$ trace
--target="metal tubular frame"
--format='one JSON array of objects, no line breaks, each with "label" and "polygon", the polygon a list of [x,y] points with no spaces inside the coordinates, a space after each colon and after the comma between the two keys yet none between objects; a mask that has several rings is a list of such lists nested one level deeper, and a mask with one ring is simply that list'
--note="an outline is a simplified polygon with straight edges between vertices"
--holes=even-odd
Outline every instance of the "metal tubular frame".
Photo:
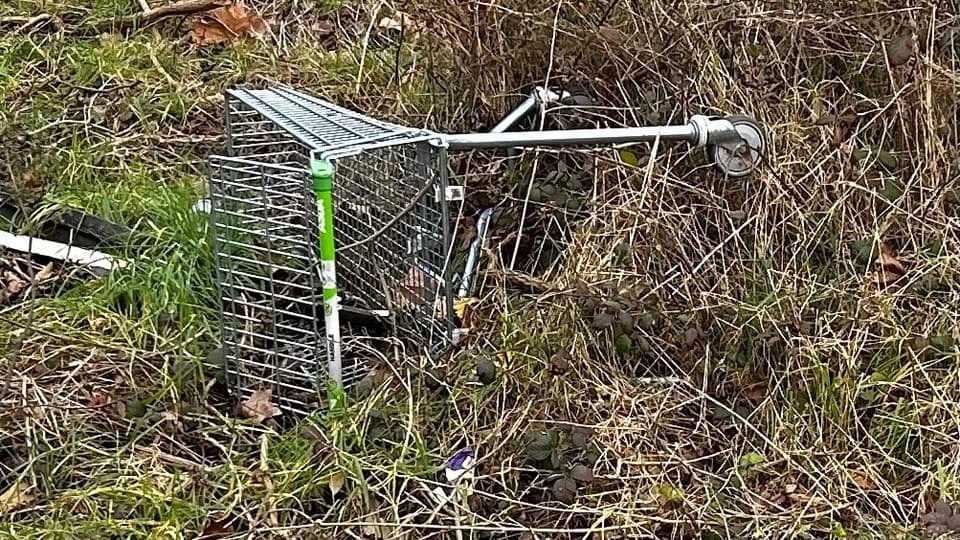
[{"label": "metal tubular frame", "polygon": [[[471,293],[492,210],[482,212],[461,279],[454,284],[449,267],[455,237],[450,227],[451,205],[459,202],[462,190],[448,184],[448,151],[469,149],[622,144],[675,140],[722,150],[713,153],[726,159],[742,159],[739,145],[748,140],[762,152],[763,136],[757,125],[697,115],[684,125],[547,131],[508,131],[535,110],[567,97],[539,87],[487,133],[445,134],[383,122],[285,87],[260,90],[229,90],[226,96],[226,156],[210,157],[210,215],[220,296],[226,372],[239,395],[249,394],[257,384],[277,389],[282,406],[301,412],[321,403],[327,375],[342,387],[357,383],[371,366],[370,358],[357,357],[348,341],[365,340],[370,329],[340,333],[341,327],[350,326],[345,315],[358,316],[360,325],[383,324],[397,330],[397,336],[420,352],[437,352],[456,341],[453,298]],[[326,328],[320,329],[320,305],[327,309]],[[753,170],[750,162],[742,161],[736,172]],[[319,230],[332,224],[333,238]]]}]

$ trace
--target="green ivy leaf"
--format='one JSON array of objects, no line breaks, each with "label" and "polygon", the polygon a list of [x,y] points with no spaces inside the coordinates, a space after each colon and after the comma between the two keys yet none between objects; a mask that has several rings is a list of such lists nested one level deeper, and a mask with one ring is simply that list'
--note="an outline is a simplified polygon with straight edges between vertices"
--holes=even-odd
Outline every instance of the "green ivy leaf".
[{"label": "green ivy leaf", "polygon": [[904,194],[904,189],[903,185],[895,179],[889,178],[884,181],[881,193],[888,201],[893,202],[900,198]]},{"label": "green ivy leaf", "polygon": [[739,461],[741,468],[749,468],[757,466],[761,464],[765,461],[764,457],[760,454],[755,452],[751,452],[742,456]]},{"label": "green ivy leaf", "polygon": [[896,156],[890,152],[886,150],[881,149],[877,151],[877,159],[883,166],[889,170],[897,170],[899,162]]},{"label": "green ivy leaf", "polygon": [[576,481],[568,477],[562,477],[555,482],[552,488],[552,492],[556,500],[567,504],[571,504],[575,501],[577,489]]},{"label": "green ivy leaf", "polygon": [[639,158],[632,152],[628,150],[622,149],[619,152],[620,159],[623,163],[632,167],[637,167],[639,162]]},{"label": "green ivy leaf", "polygon": [[541,461],[550,458],[555,446],[554,442],[548,433],[542,432],[528,434],[527,439],[526,451],[529,458],[534,461]]},{"label": "green ivy leaf", "polygon": [[590,468],[582,464],[577,464],[570,470],[570,477],[582,483],[591,483],[594,478],[593,470]]}]

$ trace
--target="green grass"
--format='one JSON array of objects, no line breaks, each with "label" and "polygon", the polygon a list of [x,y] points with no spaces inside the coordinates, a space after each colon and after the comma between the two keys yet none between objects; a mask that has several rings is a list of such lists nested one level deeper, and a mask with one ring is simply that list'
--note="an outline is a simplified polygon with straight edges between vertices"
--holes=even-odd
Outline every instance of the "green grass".
[{"label": "green grass", "polygon": [[[65,24],[0,36],[0,117],[4,182],[26,187],[35,217],[67,205],[131,226],[135,237],[115,253],[131,264],[96,280],[77,272],[62,293],[0,309],[0,341],[9,350],[32,309],[34,317],[0,406],[0,495],[19,483],[32,500],[13,511],[0,511],[0,538],[192,538],[214,521],[233,519],[233,531],[259,538],[281,537],[286,526],[309,538],[383,537],[371,523],[406,524],[410,539],[442,530],[446,538],[514,538],[529,529],[544,537],[633,536],[909,538],[922,528],[917,519],[936,499],[955,500],[960,472],[954,456],[958,411],[956,201],[946,196],[956,178],[956,130],[938,135],[956,119],[956,59],[939,48],[925,49],[920,66],[887,68],[875,45],[893,38],[881,1],[837,8],[817,4],[789,11],[772,4],[736,28],[709,5],[650,2],[614,8],[605,23],[633,37],[615,44],[594,31],[604,6],[559,10],[555,2],[508,2],[496,10],[480,2],[406,7],[421,29],[405,38],[399,60],[376,26],[394,7],[320,0],[278,14],[277,35],[263,42],[239,42],[197,50],[174,21],[123,36],[74,33],[79,23],[138,13],[134,1],[16,1],[0,5],[0,16],[54,14]],[[648,168],[619,166],[616,154],[599,150],[597,163],[571,158],[583,172],[583,212],[575,215],[555,203],[528,216],[526,236],[554,236],[559,226],[571,251],[552,267],[523,252],[518,267],[545,269],[536,293],[518,292],[507,271],[485,273],[473,341],[448,358],[391,358],[366,396],[350,393],[344,409],[283,427],[241,419],[223,404],[201,364],[218,341],[217,295],[207,219],[190,208],[206,192],[203,159],[222,146],[222,92],[233,85],[284,83],[396,122],[469,131],[502,115],[518,86],[540,81],[549,59],[554,80],[587,83],[603,105],[602,122],[631,123],[655,105],[678,119],[708,107],[755,115],[766,122],[773,145],[769,167],[748,180],[723,179],[704,169],[696,154],[663,148]],[[426,495],[448,455],[468,445],[482,458],[469,504],[435,513]],[[524,196],[535,158],[527,157],[517,186],[490,179],[483,159],[461,181],[484,200]],[[899,289],[878,290],[872,280],[877,240],[892,241],[909,270]],[[579,486],[573,505],[559,500],[552,486],[575,465],[590,466],[595,480]],[[896,6],[935,35],[957,22],[955,12]],[[834,126],[815,122],[850,106],[862,115],[858,129],[836,149]],[[596,325],[593,311],[614,301],[636,324]],[[309,34],[314,21],[335,20],[337,44],[323,47]],[[530,458],[529,436],[547,432],[555,462]],[[518,220],[501,224],[490,248],[508,255]],[[861,148],[895,151],[897,167],[885,166]],[[494,364],[494,382],[478,381],[478,360]],[[580,448],[573,433],[587,426],[591,435]]]}]

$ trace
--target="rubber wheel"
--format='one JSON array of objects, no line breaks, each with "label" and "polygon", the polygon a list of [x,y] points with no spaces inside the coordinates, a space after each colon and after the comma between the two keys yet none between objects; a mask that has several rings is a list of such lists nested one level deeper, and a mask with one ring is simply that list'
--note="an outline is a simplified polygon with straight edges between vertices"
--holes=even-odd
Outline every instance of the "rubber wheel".
[{"label": "rubber wheel", "polygon": [[766,149],[766,136],[760,124],[752,118],[745,116],[730,116],[724,118],[733,124],[743,141],[740,145],[708,145],[706,149],[711,163],[721,172],[730,177],[743,177],[752,173],[759,165]]}]

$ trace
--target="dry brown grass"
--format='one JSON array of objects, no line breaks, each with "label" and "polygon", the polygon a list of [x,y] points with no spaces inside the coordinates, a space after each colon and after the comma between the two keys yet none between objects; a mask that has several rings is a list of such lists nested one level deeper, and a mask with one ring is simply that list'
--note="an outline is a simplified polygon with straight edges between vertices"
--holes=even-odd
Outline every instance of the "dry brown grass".
[{"label": "dry brown grass", "polygon": [[[119,181],[165,186],[191,174],[210,141],[190,143],[192,133],[214,138],[222,85],[280,80],[387,118],[451,131],[483,129],[535,83],[585,86],[597,100],[577,121],[606,126],[678,121],[703,111],[751,115],[766,124],[771,145],[764,170],[746,181],[721,178],[685,147],[632,148],[641,165],[620,164],[616,151],[564,152],[561,158],[588,178],[580,213],[526,199],[559,159],[554,152],[528,153],[513,184],[499,180],[485,155],[456,170],[475,196],[468,211],[510,200],[515,220],[497,228],[482,285],[476,337],[452,358],[398,362],[365,399],[354,402],[344,417],[314,418],[317,427],[284,432],[226,417],[217,409],[195,365],[212,340],[208,297],[172,287],[182,268],[204,267],[174,248],[159,250],[180,265],[91,288],[88,296],[41,306],[2,407],[2,490],[21,489],[33,500],[5,516],[3,533],[20,538],[183,538],[227,516],[237,536],[343,538],[582,538],[909,537],[933,501],[960,498],[960,370],[957,366],[958,239],[960,24],[955,4],[928,2],[905,7],[873,1],[833,3],[517,2],[425,2],[401,8],[423,27],[405,37],[399,65],[389,64],[395,45],[369,29],[398,7],[365,2],[309,12],[301,3],[276,0],[254,3],[278,22],[273,41],[219,56],[190,50],[153,28],[135,35],[111,65],[117,84],[139,75],[159,100],[181,95],[191,103],[185,120],[154,112],[123,126],[97,121],[116,140],[66,124],[55,136],[90,135],[99,162],[80,144],[64,158],[75,174],[123,162]],[[425,493],[444,457],[463,446],[474,447],[480,460],[469,503],[435,511]],[[593,450],[573,449],[560,469],[527,461],[526,434],[551,430],[566,442],[573,427],[591,429]],[[204,237],[156,205],[123,195],[121,216],[145,214],[202,250]],[[637,322],[628,347],[592,322],[600,300],[615,301]],[[871,245],[889,242],[908,271],[894,289],[876,287]],[[576,460],[590,462],[596,478],[569,504],[556,500],[550,486]],[[17,122],[35,121],[57,96],[3,86]],[[335,16],[342,58],[311,53],[314,21]],[[907,64],[891,66],[884,47],[909,27],[918,35],[917,51]],[[35,30],[30,36],[42,48],[61,47],[60,64],[71,68],[76,43]],[[132,312],[112,308],[115,290],[145,295],[152,303]],[[477,383],[473,365],[482,354],[498,367],[494,384]],[[555,261],[536,261],[547,235],[565,249]],[[188,300],[199,305],[179,310],[172,329],[154,316]],[[535,293],[518,289],[515,274],[535,274]],[[867,147],[879,147],[897,158],[893,166],[881,163]],[[156,157],[163,167],[143,180],[140,166]],[[5,309],[4,320],[16,321],[23,308]],[[101,185],[90,173],[76,190]],[[175,82],[204,75],[207,84]],[[63,118],[40,116],[41,127]],[[560,353],[570,365],[554,367]]]}]

